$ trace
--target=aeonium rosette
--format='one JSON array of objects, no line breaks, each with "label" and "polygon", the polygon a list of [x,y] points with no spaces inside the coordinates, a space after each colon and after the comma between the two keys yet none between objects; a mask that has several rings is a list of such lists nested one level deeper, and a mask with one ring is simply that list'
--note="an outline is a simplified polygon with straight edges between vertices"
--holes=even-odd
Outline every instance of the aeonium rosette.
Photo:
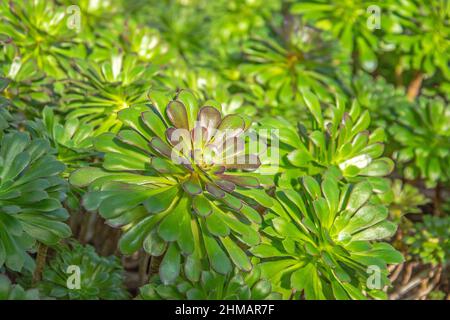
[{"label": "aeonium rosette", "polygon": [[70,177],[73,185],[90,187],[84,199],[84,206],[91,211],[97,210],[112,226],[123,227],[124,233],[119,245],[124,253],[133,253],[142,247],[153,256],[164,256],[160,268],[160,278],[165,284],[174,281],[180,273],[181,263],[184,255],[184,273],[189,280],[198,281],[203,265],[211,266],[216,272],[225,274],[233,270],[233,264],[242,270],[248,271],[253,267],[245,250],[260,243],[259,226],[262,219],[258,210],[271,206],[272,200],[265,192],[262,176],[256,171],[260,165],[259,152],[264,149],[259,142],[255,143],[256,134],[249,134],[250,121],[239,115],[221,115],[219,103],[211,101],[200,107],[193,94],[187,91],[180,91],[173,100],[160,92],[150,92],[151,107],[135,107],[122,110],[118,115],[124,126],[117,134],[105,133],[94,140],[96,150],[105,153],[102,168],[94,167],[80,169]]}]

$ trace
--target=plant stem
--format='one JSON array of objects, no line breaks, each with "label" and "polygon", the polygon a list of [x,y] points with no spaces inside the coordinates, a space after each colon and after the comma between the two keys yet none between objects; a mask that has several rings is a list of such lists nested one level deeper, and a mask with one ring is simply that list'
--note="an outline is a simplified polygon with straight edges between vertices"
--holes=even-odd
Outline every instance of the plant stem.
[{"label": "plant stem", "polygon": [[146,252],[142,250],[140,253],[139,262],[139,272],[138,270],[139,275],[139,279],[140,285],[144,285],[148,280],[148,271],[149,267],[150,255],[146,253]]},{"label": "plant stem", "polygon": [[150,276],[158,273],[159,271],[159,267],[162,261],[164,255],[160,255],[162,256],[151,256],[150,265]]},{"label": "plant stem", "polygon": [[439,182],[438,182],[435,188],[434,203],[434,212],[433,212],[435,216],[440,216],[441,214],[441,186]]},{"label": "plant stem", "polygon": [[33,275],[32,285],[35,286],[40,281],[42,277],[42,273],[45,266],[48,247],[45,245],[39,242],[36,260],[36,268]]},{"label": "plant stem", "polygon": [[415,99],[418,95],[421,88],[422,82],[424,78],[424,74],[420,72],[416,72],[416,73],[413,79],[409,85],[407,91],[407,96],[409,101],[414,101]]},{"label": "plant stem", "polygon": [[395,72],[396,86],[399,87],[403,87],[403,72],[401,64],[398,64],[395,68]]}]

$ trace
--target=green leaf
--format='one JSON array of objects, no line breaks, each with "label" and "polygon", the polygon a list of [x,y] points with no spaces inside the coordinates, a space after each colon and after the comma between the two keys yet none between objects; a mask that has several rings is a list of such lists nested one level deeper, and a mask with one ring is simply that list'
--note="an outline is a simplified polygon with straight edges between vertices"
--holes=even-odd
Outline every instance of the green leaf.
[{"label": "green leaf", "polygon": [[178,247],[175,243],[171,243],[169,246],[167,251],[160,265],[159,269],[159,273],[161,280],[164,284],[169,284],[174,282],[180,273],[181,263],[181,259]]},{"label": "green leaf", "polygon": [[386,238],[391,236],[396,232],[397,228],[397,227],[394,223],[387,221],[383,221],[373,226],[358,233],[354,234],[352,238],[355,240],[376,240]]},{"label": "green leaf", "polygon": [[381,158],[373,161],[365,168],[361,170],[360,174],[362,175],[371,176],[385,176],[389,174],[393,171],[394,165],[393,161],[391,159],[387,158]]},{"label": "green leaf", "polygon": [[232,266],[229,259],[217,242],[207,231],[204,235],[204,242],[206,251],[211,265],[214,270],[221,274],[226,274],[232,271]]},{"label": "green leaf", "polygon": [[261,279],[252,287],[251,292],[252,299],[256,300],[260,300],[265,298],[271,293],[272,289],[270,282],[264,279]]},{"label": "green leaf", "polygon": [[252,265],[248,257],[244,251],[236,245],[236,243],[228,237],[222,237],[221,241],[228,253],[235,265],[240,269],[247,272],[251,270],[252,269]]},{"label": "green leaf", "polygon": [[143,204],[147,211],[151,213],[157,213],[162,212],[166,210],[176,201],[178,192],[179,191],[177,187],[168,187],[166,188],[156,189],[153,195],[149,195]]},{"label": "green leaf", "polygon": [[367,182],[365,181],[359,183],[355,185],[351,191],[347,204],[346,209],[350,211],[350,212],[354,212],[360,208],[361,206],[367,202],[371,195],[372,191],[371,185]]},{"label": "green leaf", "polygon": [[157,216],[148,216],[143,219],[128,229],[119,240],[119,247],[121,251],[125,254],[131,254],[137,251],[142,245],[144,240],[150,233],[150,232],[154,227],[160,220]]},{"label": "green leaf", "polygon": [[342,231],[347,232],[351,234],[355,233],[363,229],[370,227],[375,224],[384,220],[388,217],[388,209],[383,206],[377,206],[369,205],[361,208],[354,214],[347,225]]},{"label": "green leaf", "polygon": [[211,234],[219,237],[223,237],[229,235],[230,231],[228,227],[223,221],[220,217],[219,213],[217,213],[218,209],[215,209],[212,214],[211,214],[205,218],[205,222],[208,230]]},{"label": "green leaf", "polygon": [[211,214],[212,210],[212,208],[209,201],[204,195],[200,194],[201,195],[194,196],[192,202],[192,206],[195,212],[200,216],[206,217],[207,216]]},{"label": "green leaf", "polygon": [[183,216],[182,214],[182,219],[180,222],[180,234],[177,242],[179,247],[183,254],[188,255],[192,254],[194,252],[195,246],[194,236],[192,231],[191,224],[192,223],[191,216],[190,214],[184,214]]},{"label": "green leaf", "polygon": [[296,149],[288,154],[287,157],[290,162],[295,166],[302,167],[308,165],[312,159],[312,157],[310,153],[306,150],[302,149]]},{"label": "green leaf", "polygon": [[187,90],[181,90],[177,95],[176,99],[186,106],[188,119],[189,127],[190,130],[194,128],[194,122],[197,120],[198,106],[197,100],[193,94],[193,93]]},{"label": "green leaf", "polygon": [[244,131],[245,127],[245,122],[243,118],[237,115],[226,115],[222,120],[218,128],[219,133],[220,132],[226,132],[226,130],[230,130],[234,131],[236,130],[241,132]]},{"label": "green leaf", "polygon": [[152,232],[148,234],[145,238],[143,242],[143,247],[146,252],[153,256],[161,256],[164,252],[166,249],[166,242],[158,236],[156,232],[152,231]]},{"label": "green leaf", "polygon": [[335,212],[337,212],[337,211],[339,204],[340,191],[336,180],[331,178],[326,178],[322,181],[321,188],[324,196],[327,202],[328,208],[329,208],[329,212],[333,215],[330,220],[333,221]]},{"label": "green leaf", "polygon": [[319,198],[321,194],[320,186],[319,185],[315,179],[309,176],[307,176],[303,178],[303,184],[310,196],[315,199]]},{"label": "green leaf", "polygon": [[320,197],[312,202],[317,216],[323,227],[326,228],[332,223],[329,209],[327,203],[325,199]]},{"label": "green leaf", "polygon": [[122,193],[115,193],[114,196],[105,199],[100,203],[99,212],[102,216],[108,219],[114,218],[118,216],[125,211],[130,210],[141,204],[150,195],[154,193],[154,190],[134,185],[129,185],[123,184]]},{"label": "green leaf", "polygon": [[317,276],[317,271],[312,264],[307,264],[307,265],[294,271],[291,276],[291,286],[297,290],[302,292],[304,289],[306,299],[326,299],[322,291],[322,284],[320,279],[318,275]]},{"label": "green leaf", "polygon": [[197,176],[193,174],[191,174],[189,178],[182,183],[182,186],[185,191],[186,192],[190,195],[194,196],[202,193],[203,190],[200,182]]},{"label": "green leaf", "polygon": [[141,114],[141,118],[144,124],[157,136],[162,139],[166,138],[165,137],[166,128],[162,120],[161,119],[155,112],[151,111],[146,111]]},{"label": "green leaf", "polygon": [[166,241],[170,242],[171,241],[175,241],[179,240],[181,224],[183,220],[185,215],[190,215],[190,212],[188,210],[188,200],[186,197],[182,197],[179,201],[175,208],[170,212],[167,215],[160,224],[158,228],[158,233],[160,237]]},{"label": "green leaf", "polygon": [[189,129],[189,121],[186,108],[184,104],[182,102],[178,101],[171,101],[168,105],[166,109],[166,113],[168,118],[175,128],[184,129],[190,130]]},{"label": "green leaf", "polygon": [[266,193],[264,189],[242,189],[238,192],[252,199],[253,199],[263,206],[269,208],[273,205],[273,201],[270,196]]},{"label": "green leaf", "polygon": [[391,264],[396,264],[404,262],[404,258],[401,253],[394,249],[390,244],[386,243],[373,243],[373,249],[369,253],[374,255],[374,256],[384,260],[386,263]]},{"label": "green leaf", "polygon": [[306,105],[317,122],[317,123],[320,129],[324,128],[324,122],[323,118],[320,104],[316,96],[309,90],[305,88],[301,88],[301,94],[304,101]]}]

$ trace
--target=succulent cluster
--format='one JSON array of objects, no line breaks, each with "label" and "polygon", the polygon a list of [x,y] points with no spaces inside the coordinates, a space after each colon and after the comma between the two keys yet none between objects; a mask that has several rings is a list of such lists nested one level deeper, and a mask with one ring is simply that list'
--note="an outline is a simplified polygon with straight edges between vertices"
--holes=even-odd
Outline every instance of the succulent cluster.
[{"label": "succulent cluster", "polygon": [[11,270],[20,271],[24,268],[31,271],[34,266],[34,261],[28,254],[28,250],[32,250],[37,241],[49,245],[55,244],[61,239],[71,235],[71,230],[64,222],[68,217],[68,212],[62,207],[61,201],[65,200],[67,184],[59,175],[65,168],[63,164],[56,160],[48,141],[43,139],[31,139],[28,133],[15,132],[3,135],[0,144],[0,222],[2,227],[0,231],[0,266],[4,265]]},{"label": "succulent cluster", "polygon": [[164,285],[158,277],[152,280],[150,284],[143,286],[140,290],[140,298],[146,300],[159,300],[163,299],[176,300],[263,300],[281,299],[281,295],[277,292],[273,292],[271,283],[267,280],[262,278],[260,269],[255,267],[250,273],[244,273],[237,271],[224,275],[218,273],[213,271],[202,271],[199,281],[193,282],[180,278],[172,285]]},{"label": "succulent cluster", "polygon": [[350,110],[346,109],[346,102],[338,98],[335,105],[323,110],[316,96],[307,90],[302,90],[302,97],[308,109],[308,119],[311,123],[305,122],[308,127],[300,123],[297,128],[289,125],[289,121],[281,118],[264,120],[261,127],[280,130],[282,164],[280,185],[287,186],[299,176],[320,174],[328,170],[334,171],[337,176],[341,175],[349,181],[364,179],[370,181],[377,192],[385,192],[387,188],[385,179],[380,178],[392,172],[394,164],[392,160],[383,156],[385,136],[383,128],[376,128],[372,133],[368,131],[371,119],[368,110],[362,110],[357,101],[353,101]]},{"label": "succulent cluster", "polygon": [[[126,299],[129,294],[124,288],[122,279],[123,275],[123,269],[118,258],[113,256],[109,257],[102,257],[97,254],[92,246],[83,246],[77,243],[72,243],[65,247],[61,247],[57,248],[55,257],[49,261],[43,272],[42,280],[39,284],[39,290],[48,296],[60,299],[81,300],[95,300],[100,299],[107,300]],[[71,269],[74,265],[80,270]],[[79,276],[79,280],[72,277]]]},{"label": "succulent cluster", "polygon": [[152,107],[130,108],[120,111],[118,117],[125,127],[116,134],[107,133],[94,140],[95,149],[104,153],[103,168],[87,167],[77,170],[71,177],[71,183],[79,187],[89,185],[89,191],[84,197],[84,205],[90,211],[96,210],[114,226],[125,226],[126,230],[119,244],[122,252],[130,254],[142,247],[152,255],[159,256],[168,248],[160,269],[160,276],[163,282],[169,282],[177,278],[180,272],[181,255],[186,256],[184,269],[189,279],[198,280],[202,263],[205,257],[215,271],[225,274],[232,270],[232,262],[242,270],[251,270],[251,263],[238,243],[249,246],[258,244],[260,240],[258,230],[261,218],[255,207],[259,204],[270,204],[271,200],[262,187],[260,181],[250,173],[261,165],[257,154],[249,154],[244,135],[249,126],[248,121],[239,115],[222,115],[214,101],[201,106],[189,91],[180,91],[174,99],[159,92],[150,92]]},{"label": "succulent cluster", "polygon": [[[259,245],[252,249],[252,253],[263,259],[261,265],[262,274],[283,290],[285,297],[290,297],[294,291],[295,295],[302,294],[308,299],[323,299],[327,298],[346,299],[364,299],[364,291],[378,298],[382,292],[378,291],[388,284],[386,264],[402,263],[403,258],[393,247],[386,243],[371,243],[370,241],[391,237],[396,231],[396,225],[388,220],[388,209],[381,205],[373,205],[368,203],[372,193],[372,186],[366,181],[355,184],[345,184],[328,175],[320,182],[309,176],[302,178],[303,191],[299,193],[293,190],[281,190],[276,193],[277,201],[265,217],[268,226],[263,231],[268,237]],[[368,269],[371,265],[380,268],[382,277],[378,288],[367,288]]]},{"label": "succulent cluster", "polygon": [[63,100],[68,112],[67,116],[67,120],[80,118],[84,123],[89,124],[95,127],[94,136],[109,131],[115,132],[120,128],[121,124],[117,118],[117,114],[120,110],[137,105],[142,104],[145,100],[145,94],[146,83],[143,79],[150,77],[154,72],[150,67],[140,63],[136,57],[132,55],[124,56],[120,53],[111,55],[108,60],[101,63],[87,63],[84,61],[78,61],[74,67],[81,79],[74,79],[69,83],[67,88],[64,92]]},{"label": "succulent cluster", "polygon": [[18,284],[12,284],[9,278],[2,274],[0,274],[0,300],[40,300],[39,289],[30,289],[26,290]]},{"label": "succulent cluster", "polygon": [[388,192],[378,195],[380,202],[388,206],[391,218],[395,221],[399,221],[401,218],[407,214],[417,214],[421,213],[420,206],[423,206],[430,202],[430,199],[421,193],[417,188],[410,184],[406,183],[403,184],[401,180],[396,179],[391,181],[390,189]]},{"label": "succulent cluster", "polygon": [[408,179],[423,178],[429,186],[434,186],[440,181],[445,183],[449,181],[450,177],[450,108],[440,99],[422,99],[417,107],[405,109],[400,112],[399,123],[394,125],[390,128],[391,133],[396,141],[400,144],[400,148],[396,152],[396,157],[399,163],[405,164],[405,175]]},{"label": "succulent cluster", "polygon": [[434,265],[439,264],[447,265],[450,253],[450,242],[448,238],[448,234],[450,231],[450,221],[449,217],[435,217],[425,216],[423,222],[415,225],[412,235],[405,238],[405,243],[410,246],[410,253],[414,256],[420,259],[425,263],[429,263]]}]

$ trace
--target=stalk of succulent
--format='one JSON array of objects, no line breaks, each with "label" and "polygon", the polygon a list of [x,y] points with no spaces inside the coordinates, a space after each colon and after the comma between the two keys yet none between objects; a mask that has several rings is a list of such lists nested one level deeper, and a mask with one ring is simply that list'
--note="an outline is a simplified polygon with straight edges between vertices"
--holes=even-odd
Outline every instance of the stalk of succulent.
[{"label": "stalk of succulent", "polygon": [[159,300],[163,299],[170,300],[263,300],[281,299],[281,294],[272,291],[272,286],[268,280],[262,278],[260,269],[256,266],[251,272],[247,273],[237,270],[227,275],[220,274],[211,270],[201,272],[200,282],[192,282],[181,277],[172,285],[164,285],[156,275],[147,285],[140,288],[140,292],[139,299],[148,300]]},{"label": "stalk of succulent", "polygon": [[110,300],[124,299],[128,298],[128,294],[122,282],[123,273],[123,269],[118,258],[113,256],[107,257],[102,257],[97,254],[92,246],[83,246],[73,241],[70,245],[57,248],[57,255],[48,264],[44,270],[42,282],[39,283],[39,289],[47,295],[54,298],[76,300],[99,300],[97,299]]},{"label": "stalk of succulent", "polygon": [[376,192],[386,192],[389,188],[389,182],[382,178],[392,172],[394,165],[393,160],[383,156],[385,135],[383,129],[377,128],[371,133],[367,130],[370,124],[370,116],[367,110],[362,111],[358,102],[354,101],[349,111],[346,111],[346,105],[343,97],[337,97],[335,107],[329,107],[323,110],[316,96],[308,90],[302,90],[302,97],[308,110],[311,123],[307,129],[303,124],[298,124],[298,128],[293,127],[287,120],[280,118],[265,119],[261,121],[261,128],[280,130],[280,142],[282,161],[280,170],[282,174],[278,184],[283,187],[289,187],[291,183],[296,181],[298,176],[321,174],[327,171],[334,171],[336,175],[345,177],[348,181],[368,180]]},{"label": "stalk of succulent", "polygon": [[67,183],[58,175],[65,169],[64,165],[56,160],[50,147],[49,142],[43,139],[31,139],[27,133],[13,132],[3,135],[0,146],[0,267],[4,265],[11,270],[19,271],[23,268],[30,270],[34,269],[34,261],[27,253],[34,245],[38,241],[46,245],[54,245],[61,239],[71,235],[70,229],[64,222],[68,217],[68,212],[60,205],[66,196]]},{"label": "stalk of succulent", "polygon": [[387,298],[382,290],[389,282],[387,275],[387,264],[395,264],[403,261],[403,256],[386,242],[371,242],[392,236],[396,230],[396,225],[387,221],[388,211],[386,207],[368,203],[372,193],[372,186],[366,180],[355,184],[342,183],[330,175],[323,178],[320,182],[309,176],[302,178],[302,187],[300,192],[290,189],[276,191],[276,199],[270,213],[265,216],[266,228],[262,230],[266,235],[261,244],[251,249],[252,253],[262,259],[261,267],[262,273],[274,286],[275,290],[280,290],[284,298],[292,297],[297,298],[303,295],[307,299],[365,299],[367,295],[377,298]]},{"label": "stalk of succulent", "polygon": [[252,172],[261,165],[257,154],[249,153],[249,142],[245,137],[251,123],[237,114],[222,116],[219,104],[211,101],[200,107],[193,94],[188,91],[180,91],[173,100],[161,92],[152,91],[149,95],[153,107],[130,108],[119,111],[118,118],[126,126],[117,134],[104,134],[95,139],[95,148],[105,154],[102,168],[93,167],[80,169],[72,174],[70,182],[78,187],[90,186],[83,202],[86,208],[91,211],[97,210],[114,227],[123,227],[124,234],[120,241],[120,249],[125,253],[132,253],[142,247],[153,256],[165,255],[160,267],[160,278],[165,283],[174,282],[180,273],[181,257],[185,257],[184,272],[189,280],[198,281],[202,264],[210,265],[217,273],[226,274],[231,271],[233,263],[240,269],[248,271],[253,267],[246,253],[246,247],[258,244],[260,240],[258,231],[261,220],[260,213],[254,208],[269,207],[273,202],[265,192],[257,173]]}]

